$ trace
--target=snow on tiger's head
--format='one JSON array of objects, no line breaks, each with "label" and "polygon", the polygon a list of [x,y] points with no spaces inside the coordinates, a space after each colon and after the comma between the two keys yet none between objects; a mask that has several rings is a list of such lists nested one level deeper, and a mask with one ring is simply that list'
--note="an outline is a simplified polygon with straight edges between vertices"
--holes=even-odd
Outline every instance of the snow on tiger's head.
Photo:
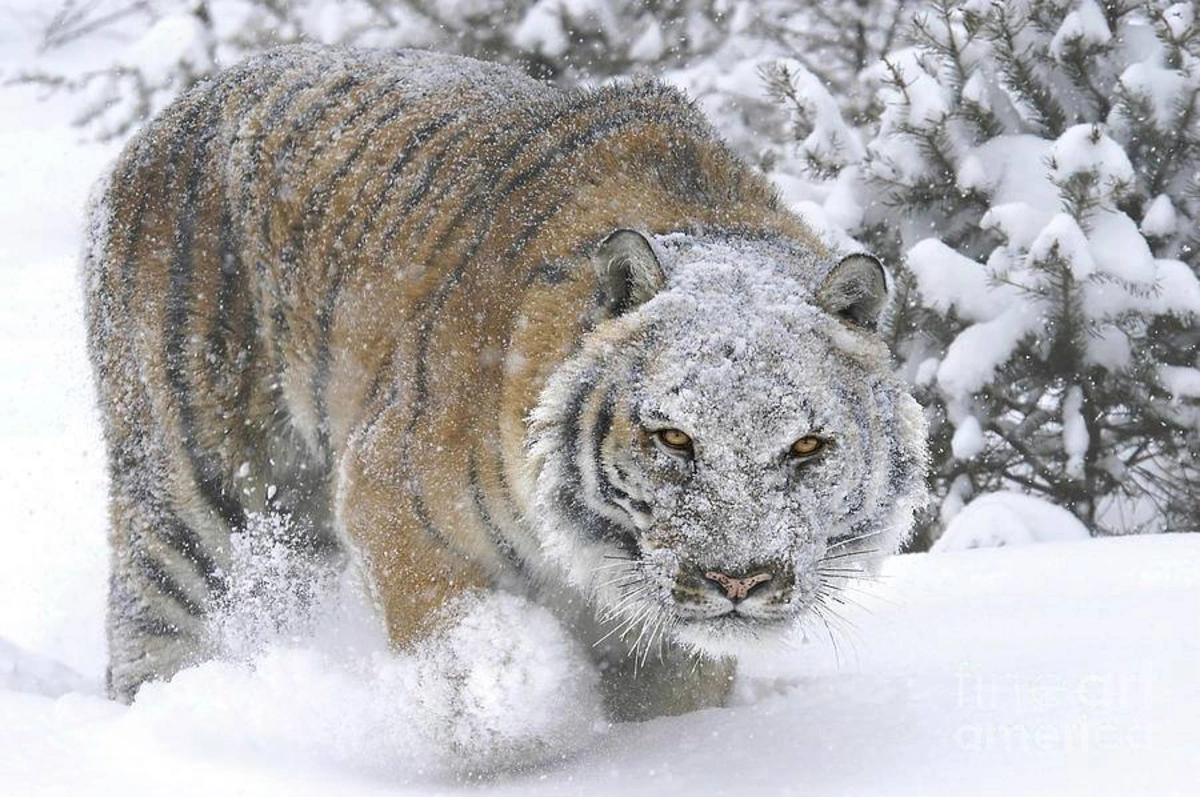
[{"label": "snow on tiger's head", "polygon": [[826,262],[798,243],[772,238],[661,236],[652,242],[624,229],[607,237],[595,256],[601,299],[600,319],[573,356],[550,378],[534,416],[530,446],[537,471],[536,512],[543,547],[573,583],[593,596],[599,618],[638,649],[670,639],[715,654],[737,653],[750,641],[785,633],[898,544],[909,533],[914,509],[925,500],[925,427],[919,408],[892,372],[886,346],[872,331],[886,293],[883,270],[874,259],[860,255]]}]

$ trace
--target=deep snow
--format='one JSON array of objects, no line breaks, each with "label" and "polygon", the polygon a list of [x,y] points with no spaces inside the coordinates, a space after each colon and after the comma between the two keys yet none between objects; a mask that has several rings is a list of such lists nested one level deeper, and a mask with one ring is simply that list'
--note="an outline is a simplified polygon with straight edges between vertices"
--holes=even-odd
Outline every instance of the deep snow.
[{"label": "deep snow", "polygon": [[74,265],[83,196],[112,149],[80,144],[59,106],[35,104],[31,91],[0,89],[0,272],[5,290],[0,291],[0,499],[8,510],[0,537],[0,793],[15,795],[246,795],[491,793],[496,794],[1016,794],[1193,795],[1195,750],[1200,749],[1200,638],[1200,536],[1182,535],[1069,542],[898,557],[844,611],[836,649],[820,626],[807,639],[747,669],[734,707],[599,731],[596,742],[578,757],[481,785],[456,784],[445,775],[442,760],[415,732],[402,678],[420,663],[381,654],[366,633],[355,650],[324,638],[277,642],[243,662],[209,663],[148,691],[130,708],[100,698],[105,578],[103,452],[91,403]]},{"label": "deep snow", "polygon": [[[1193,625],[1200,611],[1200,536],[1166,535],[895,557],[884,567],[882,582],[860,597],[865,610],[846,609],[849,622],[836,654],[821,631],[742,679],[735,707],[609,729],[577,758],[484,784],[491,794],[806,794],[1182,795],[1195,793],[1192,762],[1200,737],[1200,688],[1194,675],[1200,649]],[[440,772],[437,754],[420,746],[403,705],[380,705],[390,673],[404,662],[374,663],[357,672],[311,646],[277,645],[251,666],[217,662],[187,671],[170,684],[149,689],[131,709],[77,691],[55,699],[9,684],[0,694],[0,778],[9,794],[159,794],[348,795],[476,792],[480,786],[456,784]]]}]

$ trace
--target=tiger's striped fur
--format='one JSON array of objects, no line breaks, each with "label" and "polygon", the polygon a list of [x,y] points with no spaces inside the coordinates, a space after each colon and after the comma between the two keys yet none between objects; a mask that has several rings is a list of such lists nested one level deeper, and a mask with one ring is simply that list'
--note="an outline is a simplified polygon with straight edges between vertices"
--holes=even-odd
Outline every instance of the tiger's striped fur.
[{"label": "tiger's striped fur", "polygon": [[[606,361],[588,353],[588,339],[620,351],[639,310],[605,303],[592,255],[613,230],[770,242],[828,270],[831,254],[719,140],[680,93],[653,82],[565,92],[481,62],[421,52],[352,52],[293,46],[247,61],[183,96],[129,143],[99,191],[85,265],[90,350],[97,377],[111,471],[110,691],[128,699],[146,679],[165,677],[208,654],[205,622],[231,586],[230,540],[263,514],[290,520],[299,546],[334,558],[348,551],[362,560],[392,641],[399,647],[422,638],[439,609],[464,591],[500,588],[539,594],[585,637],[599,638],[603,625],[583,609],[590,589],[563,576],[561,559],[547,554],[554,532],[590,534],[625,557],[639,550],[619,511],[595,512],[575,469],[553,464],[547,440],[577,447],[602,424],[605,451],[647,442],[625,403],[589,393]],[[668,652],[658,670],[609,700],[627,716],[672,712],[720,702],[728,685],[728,663]],[[916,496],[922,457],[908,437],[894,447],[895,468],[908,468],[903,498]],[[800,287],[811,296],[821,275],[814,265]],[[569,507],[538,493],[550,481]],[[640,279],[624,273],[613,284],[619,292]],[[578,371],[583,382],[546,387]],[[555,395],[576,404],[558,413]],[[576,520],[543,517],[562,510]]]}]

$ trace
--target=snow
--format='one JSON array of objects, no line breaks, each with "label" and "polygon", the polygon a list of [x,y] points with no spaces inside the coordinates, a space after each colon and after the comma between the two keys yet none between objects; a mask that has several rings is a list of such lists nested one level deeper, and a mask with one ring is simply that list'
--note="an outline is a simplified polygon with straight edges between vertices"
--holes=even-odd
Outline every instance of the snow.
[{"label": "snow", "polygon": [[159,731],[170,745],[239,754],[259,750],[268,756],[314,758],[329,766],[405,781],[414,771],[449,779],[563,758],[594,742],[606,729],[596,690],[596,673],[550,612],[513,596],[495,595],[485,599],[471,598],[450,609],[460,620],[449,631],[404,654],[389,653],[381,636],[340,648],[332,639],[308,636],[277,640],[248,658],[224,658],[187,669],[169,683],[148,685],[127,713],[131,723]]},{"label": "snow", "polygon": [[1031,333],[1042,323],[1035,308],[1014,304],[993,319],[971,325],[958,335],[948,348],[938,370],[938,384],[951,397],[964,398],[978,391],[993,378],[997,368],[1007,361],[1023,338]]},{"label": "snow", "polygon": [[1059,208],[1059,193],[1047,178],[1045,163],[1049,153],[1050,142],[1036,136],[1024,134],[1008,134],[995,137],[970,150],[968,156],[977,157],[983,165],[986,176],[986,184],[994,187],[991,196],[992,209],[1010,203],[1020,202],[1032,208],[1047,209],[1052,213]]},{"label": "snow", "polygon": [[1040,208],[1034,207],[1025,202],[1015,201],[996,204],[990,207],[980,219],[980,229],[995,231],[1005,239],[1005,249],[1019,258],[1022,251],[1029,248],[1041,232],[1052,214]]},{"label": "snow", "polygon": [[1123,148],[1105,133],[1100,125],[1080,124],[1068,128],[1052,145],[1049,152],[1051,163],[1049,174],[1051,179],[1061,184],[1073,176],[1095,173],[1101,186],[1130,181],[1134,178],[1133,168]]},{"label": "snow", "polygon": [[208,31],[196,16],[190,13],[167,14],[153,24],[123,55],[121,64],[131,70],[139,71],[152,86],[167,86],[172,81],[174,72],[182,65],[193,74],[204,74],[213,67],[209,51],[212,46]]},{"label": "snow", "polygon": [[521,23],[514,31],[512,37],[513,43],[522,49],[551,58],[559,56],[566,52],[570,44],[567,33],[563,30],[561,0],[539,0],[529,10]]},{"label": "snow", "polygon": [[1089,236],[1091,254],[1099,272],[1133,283],[1153,283],[1156,276],[1156,262],[1145,239],[1138,230],[1135,222],[1124,213],[1102,211],[1097,213],[1090,219],[1091,225]]},{"label": "snow", "polygon": [[914,245],[907,253],[907,265],[917,278],[922,297],[932,306],[944,312],[954,309],[967,319],[984,321],[993,319],[1012,303],[1006,297],[990,289],[987,274],[976,262],[966,257],[935,238],[927,238]]},{"label": "snow", "polygon": [[1065,213],[1059,213],[1041,231],[1030,246],[1029,255],[1035,261],[1045,261],[1056,258],[1066,263],[1074,278],[1078,280],[1085,279],[1095,272],[1096,267],[1088,247],[1088,239],[1072,216]]},{"label": "snow", "polygon": [[1164,129],[1170,129],[1175,125],[1180,102],[1188,84],[1186,78],[1176,70],[1163,67],[1153,63],[1141,62],[1129,65],[1119,78],[1120,84],[1126,92],[1149,99],[1156,123]]},{"label": "snow", "polygon": [[959,423],[952,438],[951,445],[954,457],[959,460],[967,460],[978,454],[984,448],[983,435],[978,419],[973,416],[968,416]]},{"label": "snow", "polygon": [[1158,259],[1157,264],[1157,290],[1150,300],[1157,303],[1163,312],[1183,317],[1191,317],[1200,316],[1200,282],[1191,268],[1181,261],[1172,259]]},{"label": "snow", "polygon": [[1087,451],[1090,439],[1085,420],[1082,414],[1083,396],[1081,388],[1075,384],[1069,388],[1062,402],[1063,448],[1068,457],[1065,472],[1068,477],[1081,478],[1084,474],[1084,457]]},{"label": "snow", "polygon": [[936,376],[937,370],[940,364],[940,360],[934,356],[921,361],[912,380],[915,385],[922,386],[930,384]]},{"label": "snow", "polygon": [[987,182],[987,173],[982,162],[978,156],[970,155],[964,157],[956,176],[956,184],[959,189],[964,191],[973,190],[986,190],[990,188]]},{"label": "snow", "polygon": [[497,795],[733,793],[836,795],[1183,795],[1192,788],[1192,754],[1200,738],[1200,692],[1193,673],[1200,647],[1191,625],[1200,606],[1200,537],[1163,535],[895,557],[846,613],[836,652],[820,628],[790,652],[758,665],[741,679],[733,707],[609,729],[577,756],[477,785],[459,785],[423,753],[394,698],[396,663],[370,663],[355,674],[303,648],[273,650],[251,665],[207,664],[151,690],[130,708],[77,692],[57,698],[0,690],[0,771],[11,794],[196,795],[236,792],[251,795],[493,794]]},{"label": "snow", "polygon": [[1166,236],[1174,234],[1177,228],[1177,213],[1169,196],[1165,194],[1159,194],[1148,206],[1141,222],[1140,229],[1145,235],[1153,237]]},{"label": "snow", "polygon": [[634,41],[630,47],[629,54],[630,58],[637,61],[653,62],[661,58],[665,50],[665,43],[661,26],[652,18],[648,18],[645,29]]},{"label": "snow", "polygon": [[87,681],[79,674],[57,661],[25,651],[7,640],[0,638],[0,693],[6,691],[31,693],[53,698],[72,692],[86,692],[89,688]]},{"label": "snow", "polygon": [[834,182],[823,204],[824,215],[842,230],[855,229],[861,224],[864,214],[863,209],[856,194],[860,178],[858,165],[845,167]]},{"label": "snow", "polygon": [[1159,380],[1177,402],[1190,398],[1200,398],[1200,368],[1161,365],[1158,370]]},{"label": "snow", "polygon": [[990,548],[1039,543],[1090,540],[1090,532],[1070,511],[1035,497],[1015,492],[997,492],[982,495],[974,499],[956,514],[930,551],[935,554],[982,548]]},{"label": "snow", "polygon": [[800,62],[794,59],[782,59],[777,66],[788,74],[789,81],[806,120],[811,126],[811,131],[800,144],[801,152],[817,163],[843,165],[859,162],[865,153],[857,134],[844,121],[837,101],[819,79]]},{"label": "snow", "polygon": [[[940,312],[954,311],[969,324],[948,347],[938,369],[938,383],[951,400],[967,397],[995,379],[996,369],[1008,361],[1022,339],[1043,329],[1052,291],[1044,267],[1061,262],[1068,270],[1090,327],[1083,351],[1089,363],[1114,371],[1128,367],[1132,354],[1131,343],[1118,321],[1132,311],[1149,317],[1172,314],[1181,317],[1200,312],[1200,284],[1184,263],[1154,257],[1144,234],[1164,233],[1175,225],[1174,210],[1165,194],[1149,206],[1142,227],[1116,207],[1115,196],[1134,174],[1125,150],[1098,125],[1081,124],[1070,127],[1053,143],[1025,135],[1003,135],[965,150],[957,178],[963,186],[991,191],[990,207],[978,222],[981,229],[996,231],[1004,239],[982,265],[932,237],[913,242],[905,256],[924,303]],[[1078,219],[1063,210],[1066,203],[1057,186],[1084,184],[1095,205]]]},{"label": "snow", "polygon": [[1088,49],[1106,44],[1112,39],[1112,33],[1109,28],[1103,11],[1094,0],[1082,0],[1076,9],[1067,14],[1050,43],[1050,50],[1057,59],[1063,59],[1073,48]]},{"label": "snow", "polygon": [[1196,9],[1192,3],[1178,3],[1172,5],[1163,11],[1162,17],[1167,24],[1172,36],[1179,40],[1183,40],[1195,23],[1196,15]]},{"label": "snow", "polygon": [[[0,195],[0,265],[6,286],[0,301],[0,426],[5,452],[0,469],[0,497],[8,510],[0,541],[0,787],[12,795],[338,795],[769,794],[841,795],[1186,794],[1193,790],[1195,750],[1200,743],[1199,641],[1192,627],[1200,610],[1200,536],[1172,534],[894,557],[885,562],[877,581],[862,584],[834,622],[835,646],[818,623],[788,649],[746,664],[732,707],[616,727],[596,723],[588,673],[575,666],[577,653],[545,614],[514,599],[461,607],[467,621],[426,648],[403,655],[388,653],[357,611],[371,609],[365,598],[345,616],[244,648],[147,689],[132,707],[102,698],[104,592],[106,579],[104,453],[93,411],[75,268],[84,195],[112,149],[80,144],[61,106],[34,104],[32,91],[3,88],[0,94],[0,174],[9,190]],[[457,756],[452,740],[482,734],[518,740],[518,750],[541,763],[482,783],[460,783],[457,774],[490,764]],[[1015,497],[970,522],[983,497],[956,516],[957,528],[1023,524],[1032,537],[1063,535],[1070,525],[1046,508],[1026,511]],[[1186,265],[1159,260],[1163,292],[1200,305]],[[1197,389],[1195,368],[1159,373],[1178,397]],[[532,687],[529,703],[514,702],[513,677]],[[979,320],[999,317],[987,306]]]}]

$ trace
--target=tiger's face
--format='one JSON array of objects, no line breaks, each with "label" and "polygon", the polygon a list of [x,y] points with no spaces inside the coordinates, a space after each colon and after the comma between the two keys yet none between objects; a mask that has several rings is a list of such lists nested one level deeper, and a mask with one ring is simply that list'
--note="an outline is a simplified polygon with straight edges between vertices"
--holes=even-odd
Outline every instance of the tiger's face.
[{"label": "tiger's face", "polygon": [[[779,636],[835,598],[851,579],[866,575],[880,555],[892,552],[911,524],[911,513],[924,496],[924,429],[919,409],[890,371],[886,346],[868,329],[883,297],[879,264],[861,256],[813,290],[809,282],[821,267],[788,249],[759,242],[708,242],[674,236],[659,241],[665,273],[641,303],[599,324],[576,357],[550,382],[537,415],[535,453],[539,456],[538,499],[546,548],[574,583],[593,594],[599,617],[636,652],[668,638],[716,655],[741,652],[750,641]],[[638,268],[655,276],[650,263],[628,262],[656,255],[633,240],[623,256],[631,268],[621,283],[637,291]]]}]

